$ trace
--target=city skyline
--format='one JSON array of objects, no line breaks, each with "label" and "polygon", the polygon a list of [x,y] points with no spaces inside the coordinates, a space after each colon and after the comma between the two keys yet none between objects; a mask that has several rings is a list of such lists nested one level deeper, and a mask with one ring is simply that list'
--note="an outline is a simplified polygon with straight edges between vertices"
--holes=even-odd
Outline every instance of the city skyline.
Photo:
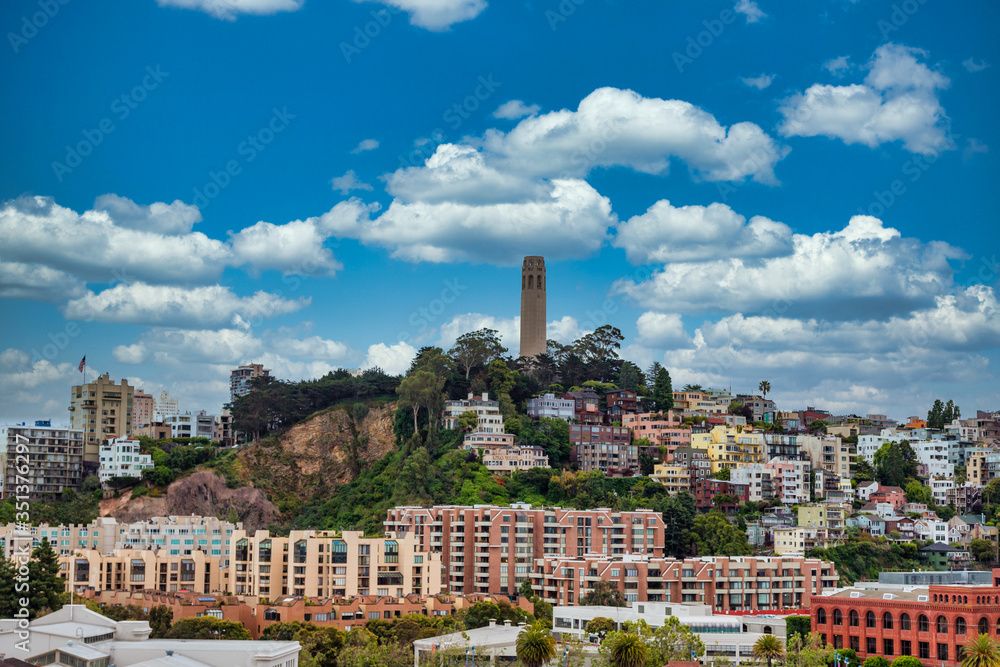
[{"label": "city skyline", "polygon": [[70,2],[47,14],[37,1],[15,1],[0,8],[6,43],[0,63],[12,102],[1,110],[6,153],[0,185],[0,296],[7,312],[0,347],[0,424],[45,419],[68,424],[68,389],[84,380],[76,365],[86,354],[90,379],[106,372],[154,395],[168,389],[185,410],[215,411],[229,399],[231,370],[252,361],[291,381],[373,365],[403,373],[422,344],[449,347],[459,334],[485,327],[497,329],[512,355],[519,351],[519,266],[526,255],[546,258],[547,336],[566,344],[605,323],[626,335],[621,356],[645,367],[657,360],[671,371],[675,388],[691,383],[751,392],[766,379],[781,410],[818,406],[836,413],[924,415],[936,398],[956,400],[964,416],[1000,408],[996,376],[1000,338],[996,108],[1000,51],[990,34],[1000,9],[983,1],[955,7],[916,3],[827,1],[807,6],[732,0],[689,6],[641,2],[622,7],[609,2],[321,2],[298,0],[139,0],[109,15]]}]

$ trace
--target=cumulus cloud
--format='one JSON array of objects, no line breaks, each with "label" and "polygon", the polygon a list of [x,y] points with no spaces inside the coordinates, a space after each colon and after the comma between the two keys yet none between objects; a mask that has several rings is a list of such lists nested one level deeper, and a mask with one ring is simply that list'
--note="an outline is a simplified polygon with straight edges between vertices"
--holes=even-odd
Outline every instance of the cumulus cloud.
[{"label": "cumulus cloud", "polygon": [[287,274],[314,275],[322,274],[331,276],[344,267],[335,259],[331,250],[323,246],[326,236],[312,220],[303,221],[297,220],[279,225],[261,221],[230,236],[230,241],[236,263],[248,265],[254,270],[275,269]]},{"label": "cumulus cloud", "polygon": [[372,191],[373,187],[369,184],[361,181],[358,179],[354,170],[348,170],[344,175],[332,178],[331,182],[333,189],[339,191],[342,195],[347,195],[354,190],[359,190]]},{"label": "cumulus cloud", "polygon": [[983,60],[976,61],[974,58],[970,57],[962,62],[963,67],[970,73],[974,73],[982,71],[991,66]]},{"label": "cumulus cloud", "polygon": [[416,348],[405,342],[400,342],[390,345],[380,343],[369,346],[365,359],[361,367],[362,370],[378,367],[388,374],[397,375],[405,373],[408,369],[417,352]]},{"label": "cumulus cloud", "polygon": [[849,56],[845,55],[828,60],[822,64],[824,69],[825,69],[831,74],[839,78],[844,76],[851,68],[851,64],[849,62]]},{"label": "cumulus cloud", "polygon": [[[487,7],[487,0],[375,0],[382,4],[409,13],[411,24],[433,31],[441,31],[446,30],[454,24],[475,18]],[[365,0],[354,0],[360,2]]]},{"label": "cumulus cloud", "polygon": [[268,15],[281,12],[296,11],[302,7],[304,0],[157,0],[157,4],[163,7],[173,7],[203,11],[216,18],[230,21],[235,20],[239,14]]},{"label": "cumulus cloud", "polygon": [[326,339],[319,336],[313,336],[304,339],[282,338],[272,341],[271,346],[274,350],[286,356],[306,358],[327,361],[344,361],[349,359],[353,353],[350,347],[342,342]]},{"label": "cumulus cloud", "polygon": [[514,120],[537,114],[541,108],[538,104],[526,105],[522,100],[510,100],[499,107],[493,114],[494,117],[511,120]]},{"label": "cumulus cloud", "polygon": [[[460,335],[484,328],[496,329],[498,337],[510,356],[517,357],[520,352],[520,317],[505,318],[479,313],[466,313],[452,318],[443,324],[440,329],[438,345],[449,350]],[[564,316],[546,323],[546,338],[565,344],[571,343],[585,335],[591,333],[591,329],[583,329],[577,318],[570,316]]]},{"label": "cumulus cloud", "polygon": [[788,225],[755,215],[749,222],[725,204],[714,203],[706,207],[694,205],[675,207],[667,200],[661,200],[649,208],[646,212],[618,225],[612,245],[625,249],[628,260],[635,264],[698,261],[728,257],[771,257],[789,254],[792,250],[792,232]]},{"label": "cumulus cloud", "polygon": [[120,363],[131,364],[141,364],[147,359],[148,351],[143,344],[136,344],[115,346],[112,350],[113,358]]},{"label": "cumulus cloud", "polygon": [[746,18],[747,23],[757,23],[767,16],[758,6],[754,0],[738,0],[734,7],[734,11],[738,13],[743,14]]},{"label": "cumulus cloud", "polygon": [[[98,198],[99,205],[109,206],[110,210],[91,210],[80,214],[58,205],[49,197],[25,197],[5,202],[0,210],[0,260],[44,265],[56,270],[72,273],[88,280],[111,282],[124,276],[151,282],[186,282],[214,280],[229,261],[231,252],[223,242],[211,239],[199,232],[178,234],[178,229],[197,217],[193,211],[178,202],[160,207],[139,207],[126,200],[113,196]],[[153,231],[159,223],[165,221],[171,233]],[[111,213],[122,216],[124,226],[117,224]]]},{"label": "cumulus cloud", "polygon": [[841,231],[793,235],[791,253],[757,261],[729,258],[697,262],[671,262],[644,281],[622,280],[615,284],[615,291],[629,295],[642,306],[663,312],[701,313],[712,311],[746,312],[774,311],[781,315],[793,309],[796,317],[805,317],[818,311],[833,319],[853,319],[870,315],[885,317],[926,305],[952,288],[954,272],[947,260],[966,258],[965,253],[942,242],[923,243],[914,239],[904,239],[897,230],[884,227],[879,219],[868,216],[854,216]]},{"label": "cumulus cloud", "polygon": [[661,347],[681,345],[690,343],[690,338],[685,331],[681,316],[676,313],[667,313],[645,312],[637,319],[638,343],[642,345],[654,347]]},{"label": "cumulus cloud", "polygon": [[36,264],[0,261],[0,298],[25,299],[44,301],[55,301],[78,296],[86,292],[84,283],[71,274]]},{"label": "cumulus cloud", "polygon": [[948,118],[938,99],[938,90],[949,87],[950,79],[919,61],[927,56],[926,51],[890,43],[878,48],[867,66],[869,71],[863,83],[844,86],[816,85],[785,100],[780,110],[784,117],[780,132],[786,136],[823,136],[840,139],[849,144],[860,143],[873,148],[887,142],[902,141],[905,148],[911,152],[929,155],[953,147],[948,136]]},{"label": "cumulus cloud", "polygon": [[84,296],[69,301],[62,310],[66,319],[134,324],[165,325],[194,328],[229,325],[236,314],[248,322],[298,311],[309,304],[309,298],[290,300],[261,290],[248,297],[239,297],[227,287],[218,285],[189,288],[134,283],[118,285],[97,293],[89,292]]},{"label": "cumulus cloud", "polygon": [[351,152],[352,154],[356,154],[377,149],[380,145],[379,141],[372,139],[363,139]]},{"label": "cumulus cloud", "polygon": [[696,177],[711,181],[752,179],[764,183],[776,183],[772,168],[787,152],[757,125],[745,121],[724,127],[711,114],[688,102],[644,97],[630,90],[599,88],[583,99],[575,112],[565,109],[523,119],[514,129],[507,133],[496,130],[487,131],[480,143],[498,165],[516,173],[548,177],[582,177],[595,168],[625,166],[644,173],[666,174],[672,157],[683,160]]},{"label": "cumulus cloud", "polygon": [[760,76],[754,77],[741,77],[742,82],[746,85],[752,87],[762,90],[770,86],[774,79],[774,75],[761,74]]},{"label": "cumulus cloud", "polygon": [[190,233],[194,224],[202,221],[201,211],[195,206],[186,204],[177,199],[171,204],[158,202],[145,206],[137,204],[130,199],[113,194],[107,194],[97,197],[94,207],[94,211],[106,211],[116,226],[169,235],[181,235]]}]

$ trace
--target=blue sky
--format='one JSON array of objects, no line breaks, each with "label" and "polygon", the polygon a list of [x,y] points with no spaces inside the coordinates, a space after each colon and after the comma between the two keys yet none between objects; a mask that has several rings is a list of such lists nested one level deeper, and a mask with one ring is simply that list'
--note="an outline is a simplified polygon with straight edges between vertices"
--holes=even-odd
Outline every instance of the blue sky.
[{"label": "blue sky", "polygon": [[994,368],[999,361],[997,175],[997,3],[832,1],[810,3],[748,2],[413,0],[137,0],[105,6],[69,0],[16,1],[0,7],[3,159],[0,163],[0,291],[5,313],[0,346],[0,420],[67,419],[66,398],[84,353],[92,370],[127,378],[152,393],[168,388],[187,409],[217,410],[228,394],[228,369],[241,362],[264,362],[284,379],[315,378],[335,367],[405,369],[415,349],[485,325],[497,328],[516,352],[520,257],[531,253],[547,257],[549,336],[567,342],[605,322],[620,327],[627,339],[622,355],[644,365],[659,359],[676,380],[748,390],[767,378],[782,409],[819,405],[838,412],[885,412],[897,418],[924,413],[935,397],[954,398],[966,415],[1000,406]]}]

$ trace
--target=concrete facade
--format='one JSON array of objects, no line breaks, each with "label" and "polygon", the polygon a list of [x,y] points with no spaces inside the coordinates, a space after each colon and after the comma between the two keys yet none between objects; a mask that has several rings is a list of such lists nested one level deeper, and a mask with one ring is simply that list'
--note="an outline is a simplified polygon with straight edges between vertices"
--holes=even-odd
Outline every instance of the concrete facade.
[{"label": "concrete facade", "polygon": [[542,396],[527,400],[527,413],[532,419],[549,418],[560,419],[568,422],[574,418],[575,408],[575,400],[556,397],[553,393],[548,393]]},{"label": "concrete facade", "polygon": [[71,396],[69,409],[71,417],[71,428],[82,432],[84,439],[84,461],[96,465],[99,461],[99,450],[101,443],[110,438],[126,436],[131,433],[133,426],[133,412],[134,390],[124,378],[118,385],[110,380],[109,374],[105,373],[92,382],[71,388]]},{"label": "concrete facade", "polygon": [[249,393],[252,381],[257,377],[270,377],[270,369],[264,369],[262,364],[248,364],[237,367],[231,371],[230,386],[230,404],[235,403],[236,399]]},{"label": "concrete facade", "polygon": [[77,489],[83,477],[84,435],[82,430],[41,426],[37,421],[35,426],[0,426],[0,470],[4,471],[0,482],[0,496],[27,496],[32,499],[43,497],[60,497],[65,489]]},{"label": "concrete facade", "polygon": [[147,454],[139,454],[140,444],[138,440],[125,437],[110,439],[101,445],[99,452],[100,457],[98,474],[102,484],[115,477],[142,477],[142,471],[153,467],[152,457]]},{"label": "concrete facade", "polygon": [[531,358],[547,352],[546,325],[546,301],[547,279],[544,258],[540,256],[529,256],[524,258],[522,268],[520,335],[520,356]]},{"label": "concrete facade", "polygon": [[135,389],[133,399],[133,419],[131,435],[135,433],[136,429],[150,424],[154,421],[155,407],[155,400],[153,396],[140,389]]}]

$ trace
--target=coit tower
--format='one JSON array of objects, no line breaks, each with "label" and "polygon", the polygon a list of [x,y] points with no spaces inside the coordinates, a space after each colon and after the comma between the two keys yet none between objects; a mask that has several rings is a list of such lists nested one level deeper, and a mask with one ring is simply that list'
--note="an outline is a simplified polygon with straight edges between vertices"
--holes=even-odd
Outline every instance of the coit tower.
[{"label": "coit tower", "polygon": [[522,268],[520,335],[520,356],[531,358],[546,352],[546,290],[547,282],[544,258],[540,256],[529,256],[524,258]]}]

